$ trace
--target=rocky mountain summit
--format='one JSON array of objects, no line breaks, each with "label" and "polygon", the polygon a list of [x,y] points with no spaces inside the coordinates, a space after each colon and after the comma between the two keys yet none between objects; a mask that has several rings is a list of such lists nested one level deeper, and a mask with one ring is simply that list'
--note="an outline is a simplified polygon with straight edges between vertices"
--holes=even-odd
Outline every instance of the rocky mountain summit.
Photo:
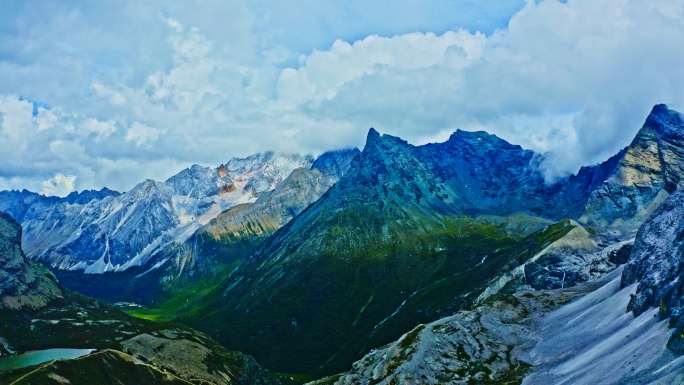
[{"label": "rocky mountain summit", "polygon": [[608,179],[592,192],[584,212],[579,221],[593,226],[608,227],[634,232],[639,226],[676,188],[684,173],[684,118],[681,113],[671,110],[665,105],[656,105],[618,163]]}]

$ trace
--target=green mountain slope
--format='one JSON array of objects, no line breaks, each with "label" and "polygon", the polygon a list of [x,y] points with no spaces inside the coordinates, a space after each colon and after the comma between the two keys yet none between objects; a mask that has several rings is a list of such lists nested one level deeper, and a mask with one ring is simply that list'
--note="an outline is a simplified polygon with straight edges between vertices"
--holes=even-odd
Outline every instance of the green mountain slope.
[{"label": "green mountain slope", "polygon": [[227,346],[244,350],[272,369],[282,371],[327,374],[341,371],[371,348],[390,342],[417,324],[433,320],[469,305],[484,284],[501,272],[514,267],[571,229],[567,220],[523,239],[506,231],[506,223],[494,224],[463,215],[474,205],[446,179],[440,176],[417,148],[399,139],[371,130],[365,149],[349,172],[320,199],[265,241],[218,289],[206,297],[202,305],[179,319],[206,332]]}]

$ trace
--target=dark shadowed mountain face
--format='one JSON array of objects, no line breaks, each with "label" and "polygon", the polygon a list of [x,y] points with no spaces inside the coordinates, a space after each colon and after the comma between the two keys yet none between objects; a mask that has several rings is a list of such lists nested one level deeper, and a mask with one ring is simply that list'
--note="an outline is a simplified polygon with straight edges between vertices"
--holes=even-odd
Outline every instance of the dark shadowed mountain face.
[{"label": "dark shadowed mountain face", "polygon": [[577,175],[558,180],[552,184],[546,183],[537,166],[541,156],[485,132],[468,132],[459,130],[452,135],[447,142],[427,145],[416,148],[419,157],[443,183],[453,189],[464,201],[459,205],[462,212],[468,214],[494,214],[503,216],[521,212],[557,220],[567,217],[577,217],[583,210],[589,193],[605,180],[613,170],[622,153],[616,155],[600,165],[582,168]]}]

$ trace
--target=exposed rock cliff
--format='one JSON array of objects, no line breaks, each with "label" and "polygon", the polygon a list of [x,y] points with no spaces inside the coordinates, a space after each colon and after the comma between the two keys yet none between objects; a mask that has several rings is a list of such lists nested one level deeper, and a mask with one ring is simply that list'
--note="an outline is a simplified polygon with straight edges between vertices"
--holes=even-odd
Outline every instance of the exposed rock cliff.
[{"label": "exposed rock cliff", "polygon": [[8,214],[0,211],[0,308],[19,309],[24,307],[33,308],[40,308],[46,305],[52,299],[61,297],[62,293],[53,276],[42,267],[32,264],[25,256],[21,248],[21,226]]},{"label": "exposed rock cliff", "polygon": [[684,175],[684,119],[681,114],[663,105],[656,105],[608,179],[592,193],[580,222],[595,226],[615,228],[634,232],[644,220],[675,190],[677,185]]},{"label": "exposed rock cliff", "polygon": [[633,311],[635,315],[640,315],[652,307],[658,307],[660,317],[670,317],[671,324],[678,327],[678,332],[672,340],[670,346],[679,353],[684,353],[684,339],[682,335],[684,331],[684,276],[684,189],[680,188],[666,200],[644,224],[639,230],[629,261],[626,265],[622,281],[624,287],[638,282],[638,288],[636,293],[629,303],[629,309]]}]

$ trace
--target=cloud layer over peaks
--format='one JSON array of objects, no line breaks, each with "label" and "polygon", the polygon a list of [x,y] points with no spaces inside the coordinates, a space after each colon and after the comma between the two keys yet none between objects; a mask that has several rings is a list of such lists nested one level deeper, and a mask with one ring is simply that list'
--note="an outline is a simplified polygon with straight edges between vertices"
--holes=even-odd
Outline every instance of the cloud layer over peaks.
[{"label": "cloud layer over peaks", "polygon": [[228,159],[270,149],[315,153],[352,145],[361,147],[369,126],[417,144],[445,139],[457,128],[488,131],[524,147],[547,153],[543,166],[549,179],[575,171],[582,165],[602,161],[629,143],[654,104],[667,103],[680,110],[684,105],[684,0],[590,0],[494,1],[486,5],[471,1],[396,2],[385,8],[354,1],[347,3],[301,1],[286,8],[281,1],[233,1],[185,2],[69,2],[49,3],[30,1],[2,6],[0,22],[9,27],[0,31],[0,189],[24,188],[62,196],[74,189],[110,187],[122,191],[147,178],[162,180],[193,163],[216,166]]}]

